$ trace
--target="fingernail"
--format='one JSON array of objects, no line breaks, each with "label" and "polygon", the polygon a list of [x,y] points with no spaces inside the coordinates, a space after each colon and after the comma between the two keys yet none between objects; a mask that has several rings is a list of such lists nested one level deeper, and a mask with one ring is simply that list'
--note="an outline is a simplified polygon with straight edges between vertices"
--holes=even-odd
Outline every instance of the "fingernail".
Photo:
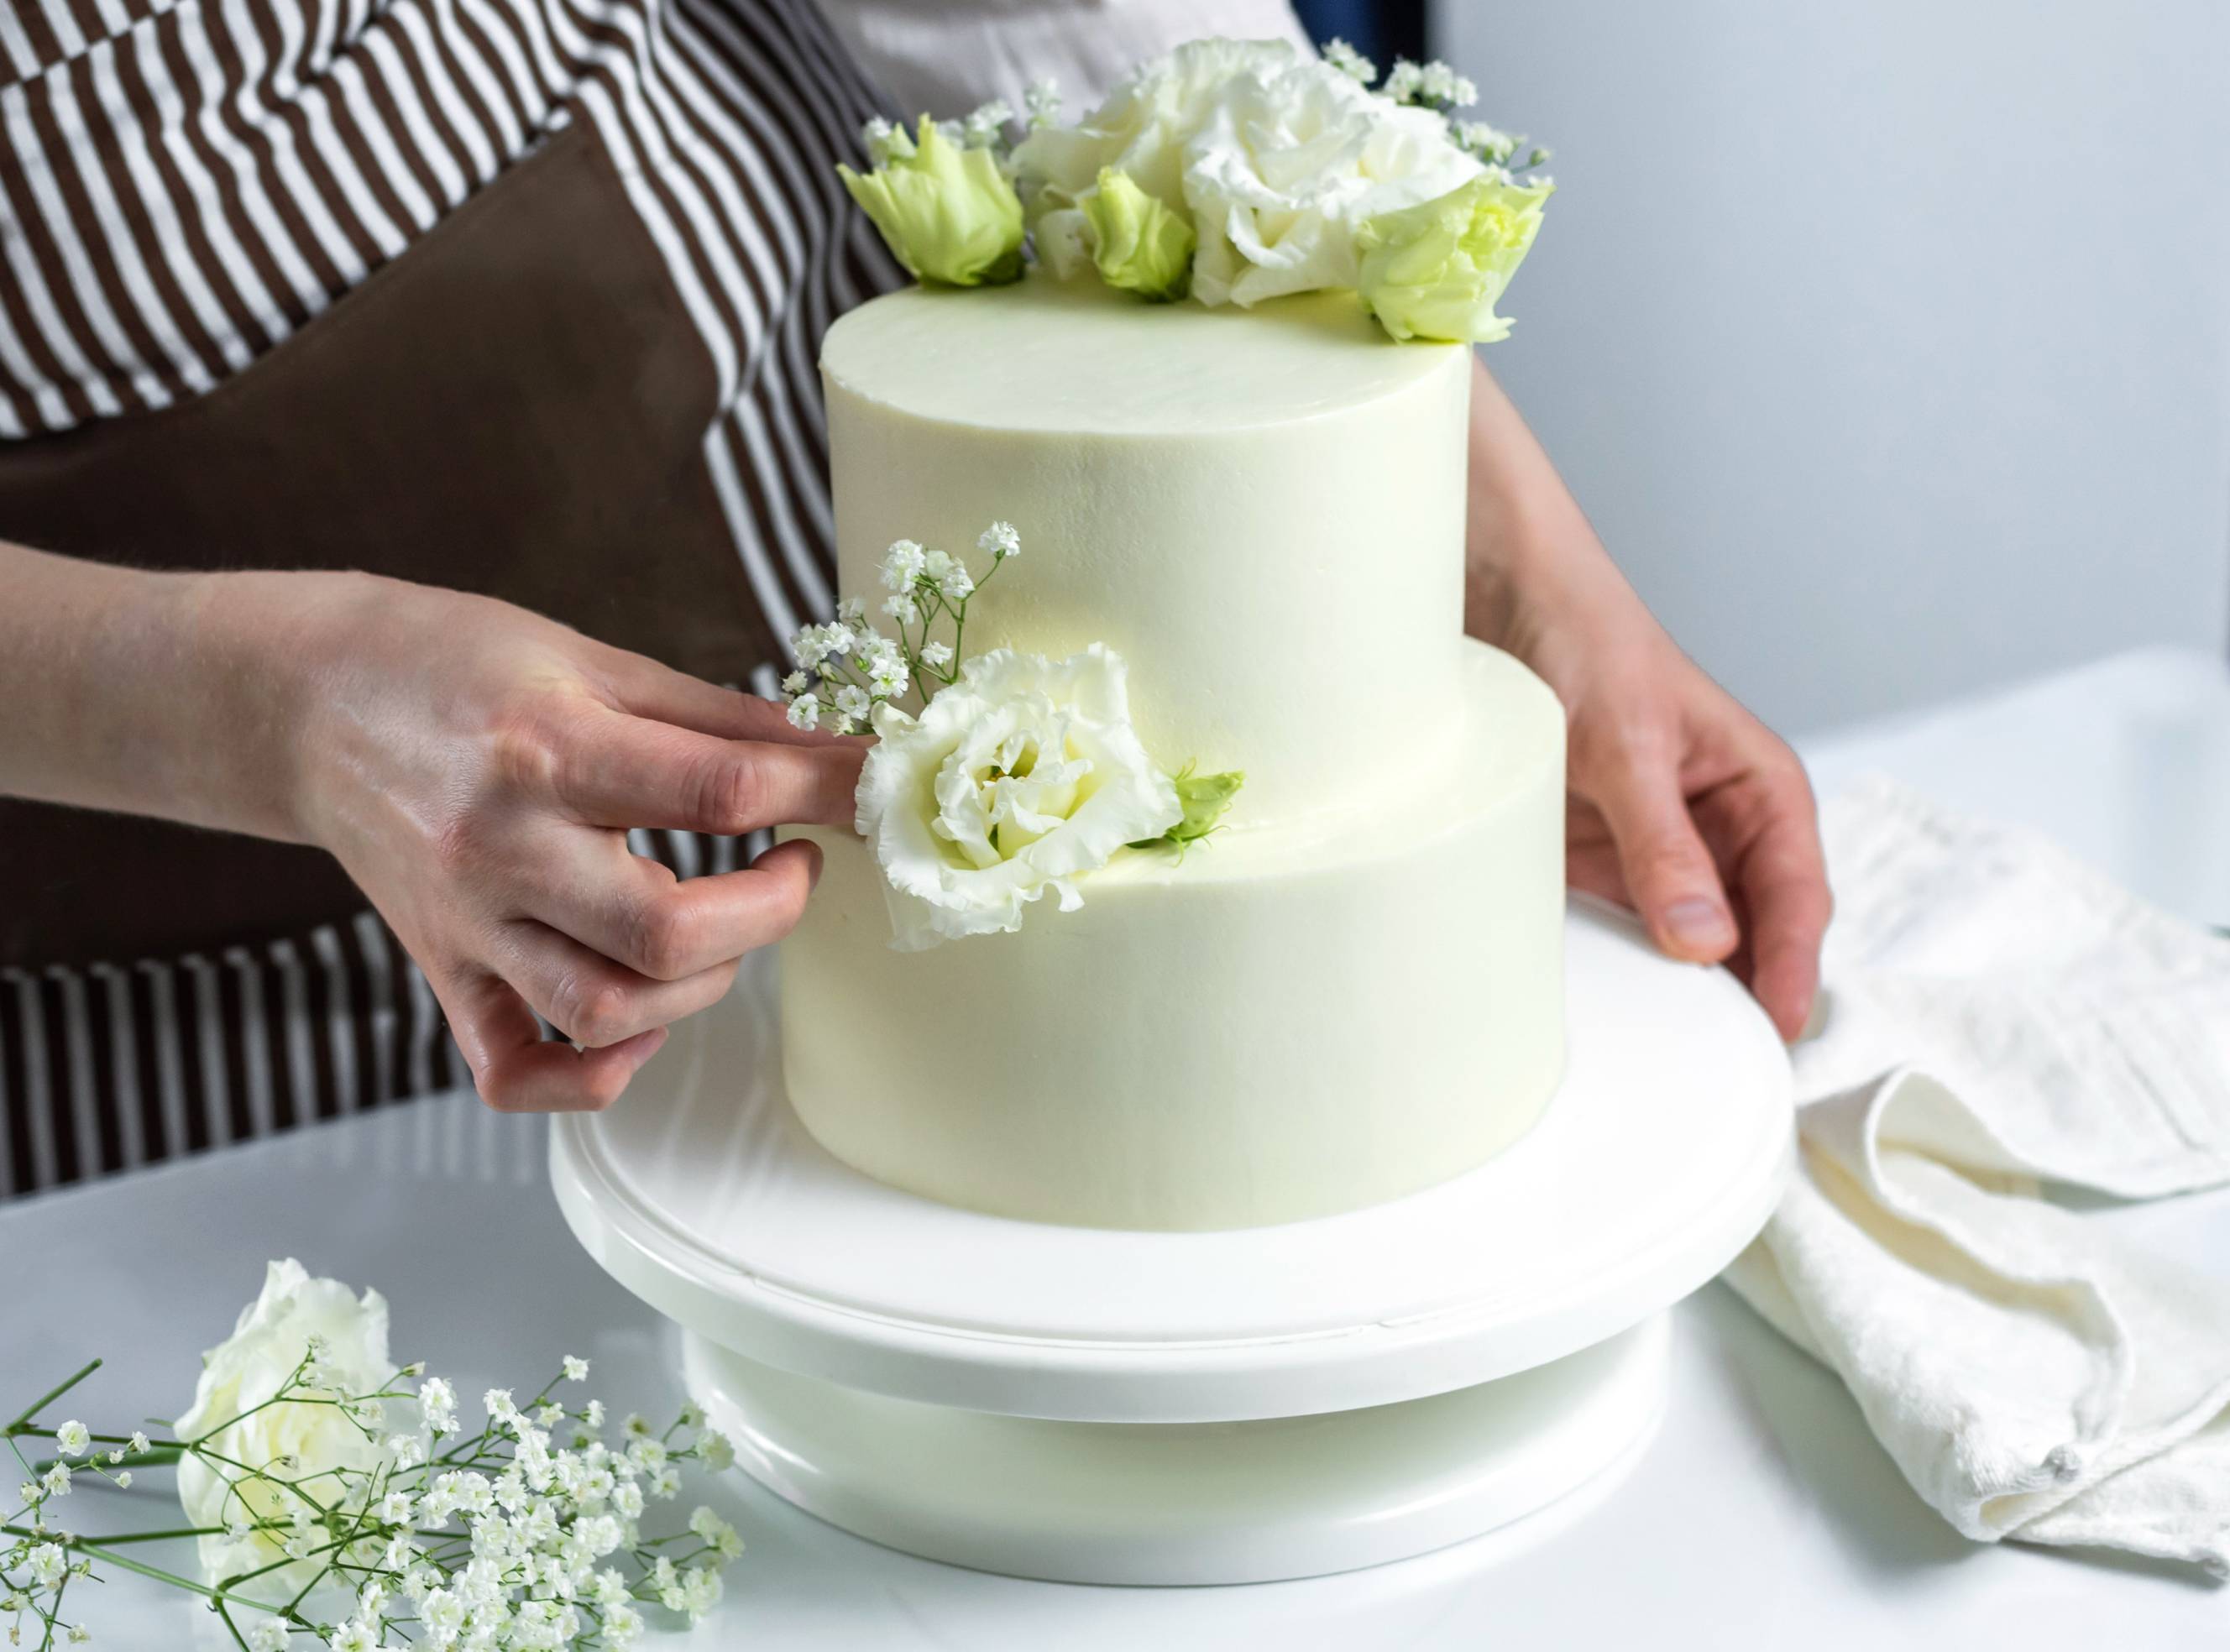
[{"label": "fingernail", "polygon": [[818,845],[808,842],[809,856],[809,892],[818,886],[824,867],[824,856]]},{"label": "fingernail", "polygon": [[1721,905],[1705,897],[1694,897],[1675,901],[1664,909],[1660,919],[1669,938],[1685,949],[1711,950],[1731,944],[1734,939],[1731,917]]}]

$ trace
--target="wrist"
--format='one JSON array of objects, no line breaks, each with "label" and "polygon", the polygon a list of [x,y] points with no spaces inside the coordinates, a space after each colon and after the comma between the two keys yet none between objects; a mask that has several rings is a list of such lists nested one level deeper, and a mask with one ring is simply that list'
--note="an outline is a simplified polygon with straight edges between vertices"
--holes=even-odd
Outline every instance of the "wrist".
[{"label": "wrist", "polygon": [[175,595],[177,622],[194,686],[184,736],[174,744],[190,755],[173,785],[194,816],[207,824],[285,841],[320,842],[316,804],[318,755],[330,742],[319,730],[343,665],[351,620],[371,578],[346,573],[241,571],[185,576]]}]

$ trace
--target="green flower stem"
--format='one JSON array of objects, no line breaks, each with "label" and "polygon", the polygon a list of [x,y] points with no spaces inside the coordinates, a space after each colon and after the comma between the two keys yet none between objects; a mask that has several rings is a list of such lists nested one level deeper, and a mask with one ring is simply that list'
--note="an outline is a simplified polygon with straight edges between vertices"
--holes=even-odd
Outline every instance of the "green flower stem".
[{"label": "green flower stem", "polygon": [[1,1432],[10,1436],[29,1431],[25,1426],[47,1405],[84,1381],[102,1366],[104,1361],[97,1357],[60,1385],[24,1408]]},{"label": "green flower stem", "polygon": [[[0,1526],[0,1534],[51,1542],[158,1581],[184,1588],[213,1600],[229,1601],[273,1615],[286,1616],[302,1628],[309,1625],[275,1607],[231,1594],[229,1586],[212,1586],[113,1552],[116,1546],[132,1543],[203,1535],[222,1528],[187,1528],[94,1539],[35,1530],[12,1525]],[[59,1592],[55,1604],[59,1609]]]}]

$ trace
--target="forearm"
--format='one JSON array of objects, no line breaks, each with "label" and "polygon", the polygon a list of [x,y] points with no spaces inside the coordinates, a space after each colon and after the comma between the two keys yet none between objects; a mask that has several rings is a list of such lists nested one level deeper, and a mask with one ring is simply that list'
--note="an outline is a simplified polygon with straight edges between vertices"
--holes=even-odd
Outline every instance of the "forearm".
[{"label": "forearm", "polygon": [[293,802],[296,765],[292,725],[321,583],[336,576],[261,573],[171,574],[119,569],[0,544],[0,794],[138,813],[290,840],[301,838]]},{"label": "forearm", "polygon": [[1635,600],[1537,439],[1492,376],[1481,363],[1474,369],[1469,444],[1466,627],[1470,633],[1523,652],[1529,632],[1546,608],[1630,603]]}]

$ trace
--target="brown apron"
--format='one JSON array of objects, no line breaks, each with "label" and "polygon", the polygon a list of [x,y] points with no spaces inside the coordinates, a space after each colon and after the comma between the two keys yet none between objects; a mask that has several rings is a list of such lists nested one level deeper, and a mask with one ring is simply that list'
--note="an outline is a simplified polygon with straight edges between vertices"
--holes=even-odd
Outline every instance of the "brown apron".
[{"label": "brown apron", "polygon": [[[0,539],[150,569],[357,569],[501,597],[715,682],[761,681],[779,654],[738,542],[762,531],[777,480],[751,472],[749,442],[737,444],[751,520],[722,498],[707,447],[726,411],[716,358],[596,120],[565,120],[320,314],[200,395],[0,446]],[[424,982],[338,865],[321,851],[0,797],[0,1196],[378,1104],[462,1077]],[[796,280],[822,312],[893,276],[833,213]],[[810,352],[768,343],[741,395],[783,395],[816,444],[820,428]],[[647,846],[685,873],[738,865],[737,845],[665,834]],[[807,305],[807,294],[758,292],[755,301]]]}]

